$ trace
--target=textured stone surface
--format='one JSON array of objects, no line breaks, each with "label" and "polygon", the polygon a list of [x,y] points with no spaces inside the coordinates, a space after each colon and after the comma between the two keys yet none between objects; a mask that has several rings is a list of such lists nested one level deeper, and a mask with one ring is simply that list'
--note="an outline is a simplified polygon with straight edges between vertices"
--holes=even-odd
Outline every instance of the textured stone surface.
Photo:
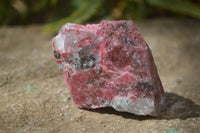
[{"label": "textured stone surface", "polygon": [[[11,27],[0,27],[0,38],[1,42],[0,49],[0,104],[0,133],[15,133],[19,132],[26,133],[38,133],[42,132],[65,133],[83,133],[83,129],[86,129],[85,133],[107,133],[111,132],[128,133],[147,133],[152,132],[163,133],[173,129],[174,132],[189,133],[200,133],[200,90],[199,88],[200,84],[199,80],[200,70],[200,37],[200,22],[195,20],[171,18],[156,18],[134,23],[142,34],[150,47],[165,91],[166,107],[158,117],[144,116],[138,116],[129,113],[116,111],[111,108],[101,108],[90,111],[77,108],[70,97],[70,94],[63,80],[62,71],[57,69],[57,65],[54,60],[49,41],[52,36],[41,33],[43,25],[39,26]],[[34,87],[38,90],[23,90],[28,86]],[[62,110],[66,105],[70,105],[68,109]]]},{"label": "textured stone surface", "polygon": [[64,25],[59,33],[52,41],[54,53],[57,62],[63,70],[64,74],[64,78],[67,84],[74,102],[79,108],[97,108],[110,106],[119,111],[123,111],[133,113],[140,115],[158,115],[164,104],[164,91],[155,66],[151,52],[148,46],[131,21],[103,21],[99,24],[87,25],[85,26],[68,23]]}]

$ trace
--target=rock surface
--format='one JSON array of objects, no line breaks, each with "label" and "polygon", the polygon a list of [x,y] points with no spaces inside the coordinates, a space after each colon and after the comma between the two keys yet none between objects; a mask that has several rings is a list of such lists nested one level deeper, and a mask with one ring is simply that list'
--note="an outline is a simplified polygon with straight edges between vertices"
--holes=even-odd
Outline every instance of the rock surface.
[{"label": "rock surface", "polygon": [[[37,26],[33,25],[28,26],[0,27],[0,38],[1,42],[0,49],[0,113],[0,133],[47,133],[66,133],[66,131],[70,133],[83,133],[82,129],[86,129],[85,133],[107,133],[111,132],[128,133],[147,133],[152,132],[163,133],[167,132],[196,133],[200,133],[200,91],[199,87],[200,63],[200,22],[194,19],[162,18],[155,18],[142,21],[135,21],[134,23],[150,47],[165,91],[166,107],[158,117],[134,115],[129,113],[116,111],[111,108],[101,108],[89,111],[87,110],[78,109],[73,102],[69,92],[63,80],[62,71],[57,69],[57,65],[54,60],[49,41],[53,36],[41,33],[43,25]],[[24,90],[27,85],[38,89],[36,90]],[[67,104],[69,108],[63,110]]]},{"label": "rock surface", "polygon": [[151,51],[139,32],[136,29],[132,21],[103,21],[99,24],[95,24],[83,26],[81,25],[68,23],[64,25],[59,33],[52,41],[53,48],[56,61],[60,65],[64,72],[64,78],[67,84],[74,102],[79,108],[97,108],[110,106],[119,111],[123,111],[141,115],[158,115],[164,104],[164,91],[152,56]]}]

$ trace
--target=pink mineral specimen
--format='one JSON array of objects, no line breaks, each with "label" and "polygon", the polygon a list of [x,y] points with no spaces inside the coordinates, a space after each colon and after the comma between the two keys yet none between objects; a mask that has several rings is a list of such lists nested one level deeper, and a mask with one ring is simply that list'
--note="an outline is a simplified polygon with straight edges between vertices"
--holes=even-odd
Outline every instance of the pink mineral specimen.
[{"label": "pink mineral specimen", "polygon": [[132,21],[103,21],[98,24],[89,24],[85,26],[76,24],[68,23],[64,25],[56,37],[53,38],[52,42],[54,54],[56,61],[62,67],[64,74],[64,78],[69,89],[74,102],[79,108],[90,108],[113,107],[115,110],[128,112],[140,115],[159,115],[160,111],[164,104],[164,91],[149,47],[135,27]]}]

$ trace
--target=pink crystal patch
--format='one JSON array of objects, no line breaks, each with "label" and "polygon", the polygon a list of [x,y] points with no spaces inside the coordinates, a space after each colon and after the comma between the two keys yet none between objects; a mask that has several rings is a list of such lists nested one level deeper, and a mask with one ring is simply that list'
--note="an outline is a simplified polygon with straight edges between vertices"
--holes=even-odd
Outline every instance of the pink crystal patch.
[{"label": "pink crystal patch", "polygon": [[68,23],[64,25],[56,37],[53,38],[52,42],[54,54],[56,61],[62,67],[64,74],[64,78],[69,89],[74,102],[79,108],[90,108],[113,107],[115,110],[128,112],[140,115],[158,115],[164,104],[164,91],[152,56],[151,51],[146,43],[131,21],[103,21],[99,24],[89,24],[85,26],[76,24]]}]

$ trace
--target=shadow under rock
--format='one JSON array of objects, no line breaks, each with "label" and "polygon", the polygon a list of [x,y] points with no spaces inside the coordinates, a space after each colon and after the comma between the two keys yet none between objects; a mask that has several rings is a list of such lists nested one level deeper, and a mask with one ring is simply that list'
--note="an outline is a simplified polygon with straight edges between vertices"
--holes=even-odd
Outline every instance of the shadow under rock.
[{"label": "shadow under rock", "polygon": [[155,117],[153,116],[142,116],[129,113],[125,112],[119,112],[110,107],[101,108],[92,110],[89,109],[89,111],[95,112],[103,114],[111,114],[121,116],[128,119],[145,120],[155,119],[159,120],[164,119],[185,119],[189,118],[200,117],[200,106],[194,103],[194,102],[187,98],[185,98],[176,94],[172,93],[166,93],[165,97],[166,101],[165,102],[166,106],[164,110],[161,112],[160,116]]}]

